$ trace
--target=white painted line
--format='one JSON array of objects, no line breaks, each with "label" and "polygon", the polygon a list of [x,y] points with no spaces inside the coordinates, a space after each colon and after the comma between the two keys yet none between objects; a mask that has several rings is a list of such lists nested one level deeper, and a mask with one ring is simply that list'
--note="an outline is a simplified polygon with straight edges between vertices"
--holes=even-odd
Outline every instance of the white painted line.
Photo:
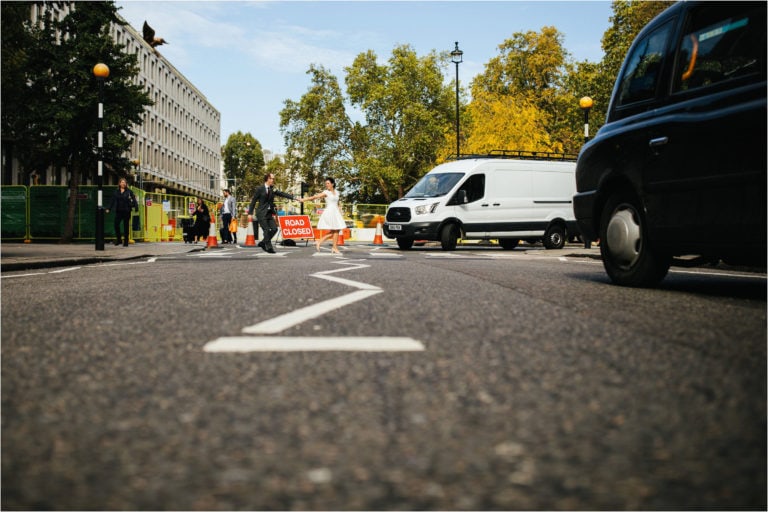
[{"label": "white painted line", "polygon": [[373,290],[361,290],[357,291],[293,311],[245,328],[241,332],[252,334],[272,334],[277,333],[306,321],[320,316],[350,304],[382,292],[384,290],[378,289]]},{"label": "white painted line", "polygon": [[69,267],[71,268],[66,268],[48,272],[51,273],[61,273],[79,269],[83,267]]},{"label": "white painted line", "polygon": [[44,275],[48,273],[44,272],[39,272],[37,273],[30,273],[14,275],[4,275],[0,276],[1,279],[15,278],[22,277],[27,277],[31,276]]},{"label": "white painted line", "polygon": [[209,352],[285,352],[308,351],[342,351],[377,352],[425,351],[425,346],[420,342],[407,337],[349,337],[345,338],[333,337],[279,337],[222,337],[207,343],[204,347],[204,351]]},{"label": "white painted line", "polygon": [[330,281],[360,289],[369,290],[377,290],[382,291],[379,287],[365,283],[354,281],[333,276],[315,274],[311,277],[314,277]]}]

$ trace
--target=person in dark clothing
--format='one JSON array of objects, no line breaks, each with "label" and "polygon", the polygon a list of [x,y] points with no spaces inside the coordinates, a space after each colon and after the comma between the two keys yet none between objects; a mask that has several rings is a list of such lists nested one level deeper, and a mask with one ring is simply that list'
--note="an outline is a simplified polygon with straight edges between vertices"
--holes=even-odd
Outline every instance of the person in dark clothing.
[{"label": "person in dark clothing", "polygon": [[126,180],[123,178],[119,180],[118,187],[111,199],[109,206],[106,210],[107,215],[111,210],[115,210],[114,227],[116,238],[114,245],[119,246],[122,238],[121,233],[121,223],[123,228],[124,238],[121,245],[127,247],[129,243],[129,223],[131,216],[131,211],[135,208],[138,212],[138,203],[134,194],[128,187]]},{"label": "person in dark clothing", "polygon": [[202,199],[198,197],[197,200],[197,206],[195,211],[192,215],[194,216],[195,220],[192,230],[194,237],[193,239],[195,243],[198,241],[205,241],[207,238],[209,233],[211,220],[209,210],[207,206]]},{"label": "person in dark clothing", "polygon": [[[280,196],[288,199],[295,200],[294,196],[275,189],[274,184],[274,174],[269,173],[265,176],[264,185],[257,188],[247,210],[248,216],[248,220],[254,223],[254,232],[256,232],[256,222],[261,227],[264,238],[257,245],[265,251],[269,253],[276,253],[270,241],[278,230],[274,217],[277,212],[274,202],[275,196]],[[255,211],[256,215],[256,220],[253,219],[254,207],[258,201],[258,206]]]}]

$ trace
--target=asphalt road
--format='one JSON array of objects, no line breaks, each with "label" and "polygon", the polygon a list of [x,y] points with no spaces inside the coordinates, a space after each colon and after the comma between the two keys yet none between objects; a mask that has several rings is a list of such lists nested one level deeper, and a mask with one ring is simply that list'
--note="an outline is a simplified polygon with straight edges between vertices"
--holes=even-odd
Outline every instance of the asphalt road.
[{"label": "asphalt road", "polygon": [[[599,261],[478,248],[447,253],[430,248],[406,252],[360,247],[348,248],[341,259],[300,246],[270,256],[253,249],[228,249],[110,264],[2,273],[2,509],[264,510],[655,509],[766,509],[766,275],[713,270],[674,270],[658,289],[629,289],[610,285]],[[294,350],[301,341],[316,349]]]}]

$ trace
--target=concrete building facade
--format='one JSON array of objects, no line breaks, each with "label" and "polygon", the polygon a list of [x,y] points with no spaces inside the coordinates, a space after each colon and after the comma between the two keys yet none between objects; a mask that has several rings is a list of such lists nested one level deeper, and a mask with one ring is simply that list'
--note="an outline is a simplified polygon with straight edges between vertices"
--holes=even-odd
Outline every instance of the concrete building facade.
[{"label": "concrete building facade", "polygon": [[[122,26],[112,25],[111,32],[114,40],[125,47],[123,51],[137,55],[140,72],[133,80],[145,89],[154,103],[145,109],[143,124],[134,127],[135,135],[130,151],[126,155],[134,164],[133,185],[152,192],[191,194],[215,201],[220,195],[221,163],[221,114],[193,84],[157,51],[147,44],[139,32],[127,24]],[[67,169],[36,170],[29,178],[22,172],[12,155],[12,145],[2,144],[3,184],[41,184],[66,185],[68,180]],[[71,2],[53,2],[44,4],[32,4],[30,16],[33,22],[48,14],[62,18],[76,5]],[[117,184],[118,177],[105,168],[104,184]],[[86,184],[90,184],[90,173],[85,173]]]}]

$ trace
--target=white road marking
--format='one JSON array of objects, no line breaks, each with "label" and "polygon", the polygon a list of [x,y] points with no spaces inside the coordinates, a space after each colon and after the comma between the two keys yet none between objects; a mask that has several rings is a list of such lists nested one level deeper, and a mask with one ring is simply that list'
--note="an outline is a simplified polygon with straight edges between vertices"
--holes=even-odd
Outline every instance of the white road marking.
[{"label": "white road marking", "polygon": [[302,308],[256,324],[243,329],[242,332],[252,334],[274,334],[340,308],[384,291],[380,290],[361,290]]},{"label": "white road marking", "polygon": [[329,275],[336,273],[369,267],[356,261],[358,260],[347,260],[339,263],[346,267],[312,274],[310,276],[358,288],[358,291],[353,292],[302,308],[293,311],[245,328],[241,331],[249,334],[274,334],[345,306],[364,299],[382,292],[381,288],[369,284],[337,277]]},{"label": "white road marking", "polygon": [[83,267],[68,267],[70,268],[66,268],[58,270],[51,271],[48,273],[61,273],[79,269]]},{"label": "white road marking", "polygon": [[423,343],[406,337],[280,337],[222,337],[207,343],[204,347],[205,352],[259,352],[282,351],[343,351],[380,352],[425,351]]}]

